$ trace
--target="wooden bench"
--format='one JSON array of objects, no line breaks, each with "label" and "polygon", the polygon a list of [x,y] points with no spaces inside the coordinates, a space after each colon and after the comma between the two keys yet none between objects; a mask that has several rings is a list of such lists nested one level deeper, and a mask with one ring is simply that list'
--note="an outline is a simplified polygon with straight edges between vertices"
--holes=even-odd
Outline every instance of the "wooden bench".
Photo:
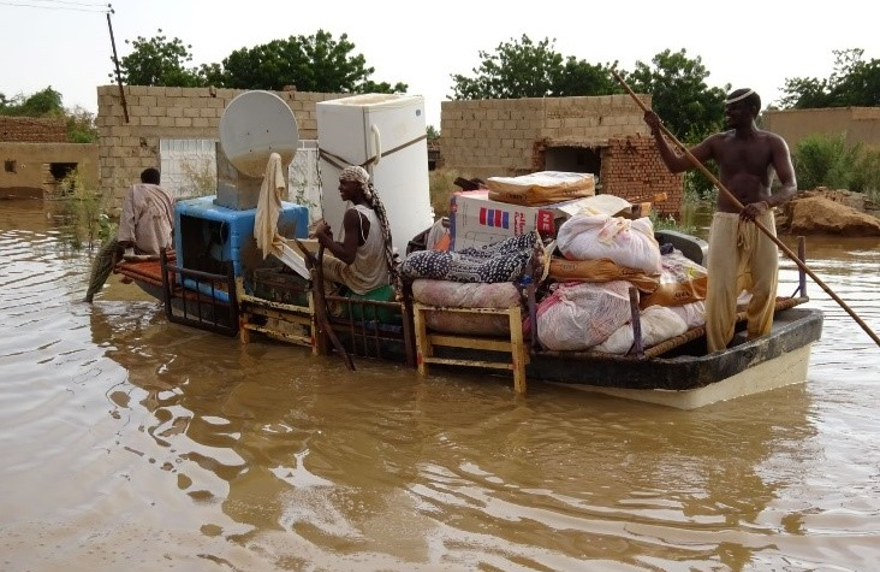
[{"label": "wooden bench", "polygon": [[[236,294],[238,299],[239,317],[239,333],[240,341],[245,344],[250,343],[250,332],[260,332],[294,344],[311,347],[314,354],[318,353],[318,346],[314,343],[316,327],[313,296],[308,293],[308,306],[283,303],[269,300],[246,294],[242,277],[236,277]],[[271,325],[273,320],[279,325]],[[287,328],[281,325],[292,327]]]},{"label": "wooden bench", "polygon": [[[429,364],[438,364],[512,371],[515,391],[521,394],[526,392],[526,377],[525,368],[529,361],[529,349],[523,341],[522,322],[522,309],[518,306],[507,308],[454,308],[429,306],[415,302],[413,308],[418,370],[421,375],[427,375]],[[444,312],[472,314],[475,319],[487,315],[507,315],[511,329],[509,338],[429,332],[425,318],[427,312]],[[438,347],[460,348],[509,354],[509,361],[499,361],[495,359],[454,359],[435,356],[434,349]]]}]

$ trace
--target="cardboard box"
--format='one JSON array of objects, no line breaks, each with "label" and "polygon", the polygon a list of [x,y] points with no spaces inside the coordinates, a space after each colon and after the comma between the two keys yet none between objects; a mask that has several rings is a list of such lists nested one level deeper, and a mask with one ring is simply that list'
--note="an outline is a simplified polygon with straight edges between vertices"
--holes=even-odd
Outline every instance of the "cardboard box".
[{"label": "cardboard box", "polygon": [[561,222],[579,212],[587,199],[578,199],[541,207],[531,207],[493,201],[488,198],[489,190],[458,192],[452,197],[450,207],[450,224],[451,250],[457,251],[467,248],[484,246],[536,230],[546,236],[555,236]]}]

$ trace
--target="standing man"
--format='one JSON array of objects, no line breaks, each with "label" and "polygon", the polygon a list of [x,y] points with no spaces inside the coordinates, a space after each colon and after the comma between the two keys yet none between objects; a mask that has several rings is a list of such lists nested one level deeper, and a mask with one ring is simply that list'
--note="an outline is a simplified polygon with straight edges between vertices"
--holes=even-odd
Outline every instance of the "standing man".
[{"label": "standing man", "polygon": [[132,185],[124,198],[117,236],[102,246],[94,261],[91,278],[85,301],[91,303],[94,296],[103,286],[120,256],[136,258],[144,257],[149,258],[158,257],[162,250],[172,248],[173,211],[173,197],[160,186],[160,172],[154,168],[148,168],[140,174],[141,183]]},{"label": "standing man", "polygon": [[[712,135],[691,149],[690,153],[701,162],[714,160],[719,168],[719,180],[745,207],[740,211],[724,193],[719,193],[710,231],[707,269],[709,278],[706,305],[706,327],[709,352],[724,350],[734,335],[737,296],[744,287],[752,296],[747,308],[749,340],[768,334],[772,326],[777,285],[778,251],[773,241],[756,227],[753,221],[759,221],[775,236],[775,223],[772,209],[789,201],[797,191],[796,181],[788,146],[780,136],[757,128],[755,121],[761,108],[761,99],[752,89],[739,89],[729,94],[725,102],[725,120],[729,130]],[[658,116],[650,111],[645,113],[645,120],[650,128],[660,155],[671,172],[678,173],[696,168],[688,158],[674,152],[662,134]],[[771,194],[772,168],[782,184],[778,192]]]}]

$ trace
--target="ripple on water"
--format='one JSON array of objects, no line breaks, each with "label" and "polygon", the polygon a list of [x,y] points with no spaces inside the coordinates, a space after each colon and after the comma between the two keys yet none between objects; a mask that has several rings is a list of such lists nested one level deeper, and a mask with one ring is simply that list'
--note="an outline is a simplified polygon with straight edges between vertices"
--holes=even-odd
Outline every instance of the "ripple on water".
[{"label": "ripple on water", "polygon": [[[265,340],[242,347],[237,340],[167,324],[160,306],[113,280],[93,306],[79,303],[88,278],[89,254],[66,246],[67,230],[46,217],[42,206],[12,205],[0,213],[0,384],[0,478],[9,494],[0,495],[0,537],[4,566],[20,569],[153,569],[157,562],[190,569],[302,569],[316,566],[350,570],[523,569],[681,570],[870,569],[880,555],[880,432],[877,348],[817,286],[810,283],[811,305],[825,310],[824,338],[815,344],[808,383],[687,413],[532,383],[527,399],[514,399],[508,380],[442,370],[424,380],[403,367],[359,360],[357,374],[349,374],[337,359],[312,357],[308,351]],[[874,294],[880,284],[880,250],[865,241],[809,241],[810,266],[876,330],[880,325],[880,304]],[[780,292],[794,291],[798,279],[793,264],[781,262]]]}]

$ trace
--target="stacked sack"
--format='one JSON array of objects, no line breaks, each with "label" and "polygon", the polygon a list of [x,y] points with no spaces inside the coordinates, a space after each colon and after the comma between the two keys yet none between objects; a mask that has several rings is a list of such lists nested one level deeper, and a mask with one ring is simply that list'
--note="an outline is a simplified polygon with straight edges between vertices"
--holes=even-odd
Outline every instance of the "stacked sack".
[{"label": "stacked sack", "polygon": [[[585,214],[572,217],[561,227],[557,237],[557,246],[564,258],[554,257],[550,265],[550,277],[561,283],[539,306],[537,323],[540,341],[548,350],[589,350],[613,354],[626,354],[634,343],[628,290],[632,284],[641,292],[640,317],[643,347],[650,347],[704,323],[704,311],[702,304],[706,289],[706,273],[704,268],[689,260],[677,249],[663,255],[654,236],[653,223],[647,218],[632,220],[600,214]],[[559,322],[580,324],[561,328]]]}]

